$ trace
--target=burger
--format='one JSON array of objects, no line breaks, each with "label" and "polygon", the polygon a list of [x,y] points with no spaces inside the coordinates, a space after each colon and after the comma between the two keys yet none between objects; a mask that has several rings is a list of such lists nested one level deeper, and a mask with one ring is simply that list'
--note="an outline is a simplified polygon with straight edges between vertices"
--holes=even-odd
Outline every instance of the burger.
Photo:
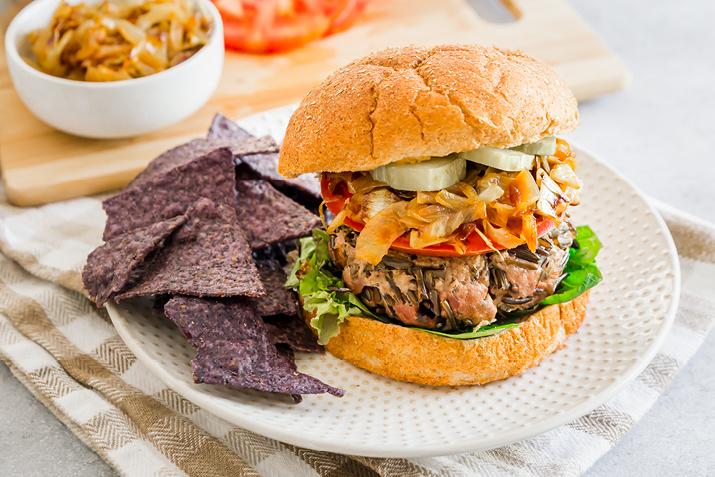
[{"label": "burger", "polygon": [[279,171],[288,178],[314,172],[320,175],[324,226],[302,240],[286,286],[297,289],[307,321],[330,353],[359,367],[398,380],[430,385],[458,385],[481,384],[518,375],[564,345],[565,337],[577,331],[585,317],[590,289],[602,279],[594,259],[601,245],[589,226],[572,224],[568,210],[578,204],[582,186],[573,149],[558,135],[573,130],[578,122],[577,100],[549,66],[520,52],[480,46],[441,46],[432,48],[407,47],[375,53],[339,69],[305,97],[290,119],[280,154]]}]

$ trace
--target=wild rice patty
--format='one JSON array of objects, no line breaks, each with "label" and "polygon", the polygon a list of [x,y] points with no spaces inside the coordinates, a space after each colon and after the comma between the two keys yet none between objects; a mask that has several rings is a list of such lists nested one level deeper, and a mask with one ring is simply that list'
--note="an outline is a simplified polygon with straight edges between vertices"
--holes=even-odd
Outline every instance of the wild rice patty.
[{"label": "wild rice patty", "polygon": [[341,227],[331,234],[330,245],[331,259],[343,269],[342,278],[348,288],[376,313],[396,320],[408,325],[432,329],[453,330],[483,326],[496,320],[497,311],[511,312],[530,308],[552,293],[560,281],[574,234],[570,223],[564,222],[540,240],[535,254],[524,245],[512,250],[474,256],[456,257],[431,257],[392,251],[376,266],[355,258],[355,242],[358,234],[347,226]]},{"label": "wild rice patty", "polygon": [[368,306],[376,312],[410,325],[433,329],[453,330],[471,326],[488,324],[494,320],[497,310],[489,294],[489,278],[485,256],[457,257],[430,257],[390,251],[377,266],[355,259],[355,247],[356,233],[347,227],[341,227],[331,236],[330,247],[332,260],[343,268],[343,281]]},{"label": "wild rice patty", "polygon": [[535,252],[531,252],[525,244],[509,251],[489,254],[490,286],[490,293],[498,309],[504,312],[511,312],[529,309],[539,303],[545,298],[555,292],[557,286],[564,277],[563,271],[569,257],[569,249],[575,237],[575,230],[569,221],[565,220],[561,224],[539,239]]}]

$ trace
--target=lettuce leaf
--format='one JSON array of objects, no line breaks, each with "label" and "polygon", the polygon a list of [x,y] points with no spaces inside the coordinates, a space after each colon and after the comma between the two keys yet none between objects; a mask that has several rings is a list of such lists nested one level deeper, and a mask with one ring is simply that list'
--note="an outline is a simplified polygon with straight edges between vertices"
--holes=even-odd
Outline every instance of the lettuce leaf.
[{"label": "lettuce leaf", "polygon": [[555,293],[542,301],[541,305],[549,305],[567,302],[582,294],[602,281],[602,275],[595,261],[596,257],[602,246],[597,236],[590,227],[585,225],[576,227],[576,239],[573,246],[569,250],[569,259],[564,271],[567,275],[559,285]]},{"label": "lettuce leaf", "polygon": [[324,230],[314,229],[312,236],[302,238],[299,243],[299,255],[287,280],[285,286],[289,288],[296,288],[303,301],[303,308],[314,316],[310,323],[312,328],[316,330],[319,343],[324,345],[333,337],[337,335],[341,323],[350,315],[368,316],[383,321],[387,320],[372,313],[355,295],[345,288],[344,282],[338,278],[329,270],[328,235]]},{"label": "lettuce leaf", "polygon": [[[387,323],[391,321],[372,312],[362,303],[360,299],[346,288],[344,282],[332,272],[328,249],[329,236],[325,230],[315,229],[311,236],[300,239],[298,257],[287,279],[285,286],[297,290],[302,300],[304,309],[313,315],[310,324],[317,334],[319,343],[324,345],[333,337],[338,334],[340,325],[349,315],[366,316]],[[601,274],[595,263],[595,258],[602,245],[589,226],[578,226],[576,230],[576,240],[573,247],[569,250],[569,259],[565,271],[567,275],[558,287],[557,292],[542,301],[540,305],[549,305],[569,301],[591,288],[602,280]],[[518,327],[521,316],[516,314],[506,319],[477,329],[453,334],[421,328],[413,328],[421,331],[449,338],[466,340],[491,336],[512,328]]]}]

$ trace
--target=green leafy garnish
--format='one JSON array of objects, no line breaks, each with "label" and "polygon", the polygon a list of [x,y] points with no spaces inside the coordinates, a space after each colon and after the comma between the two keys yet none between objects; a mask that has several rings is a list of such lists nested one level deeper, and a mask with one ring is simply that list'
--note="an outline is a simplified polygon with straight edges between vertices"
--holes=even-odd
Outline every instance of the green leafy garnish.
[{"label": "green leafy garnish", "polygon": [[544,299],[540,304],[549,305],[567,302],[575,298],[596,285],[602,280],[602,275],[595,262],[595,258],[601,248],[601,243],[592,229],[585,225],[576,227],[576,239],[574,244],[569,250],[569,259],[564,271],[567,275],[562,281],[554,294]]},{"label": "green leafy garnish", "polygon": [[583,264],[594,263],[596,257],[602,246],[597,236],[589,226],[584,225],[576,227],[576,244],[569,249],[570,257],[568,265]]},{"label": "green leafy garnish", "polygon": [[452,334],[428,329],[416,328],[423,331],[441,336],[457,339],[472,339],[485,337],[494,335],[508,329],[514,328],[519,326],[519,324],[515,322],[503,323],[486,325],[475,330],[465,332],[456,334]]},{"label": "green leafy garnish", "polygon": [[300,240],[299,257],[287,279],[285,286],[297,290],[303,301],[303,308],[314,316],[310,323],[312,328],[316,330],[319,344],[325,344],[338,333],[339,326],[347,316],[354,315],[368,316],[383,321],[384,319],[374,314],[352,293],[346,290],[344,282],[338,278],[329,270],[328,235],[324,230],[315,229],[311,237],[305,237]]},{"label": "green leafy garnish", "polygon": [[[302,300],[304,309],[313,315],[309,325],[318,333],[318,342],[323,345],[338,334],[341,323],[350,315],[364,316],[387,323],[392,323],[389,319],[375,314],[355,295],[346,288],[344,282],[332,272],[328,249],[329,236],[325,230],[315,229],[311,236],[300,239],[299,255],[287,280],[285,286],[297,290]],[[589,226],[578,226],[576,230],[576,240],[573,247],[569,250],[569,260],[565,269],[566,276],[559,286],[556,293],[542,301],[540,305],[550,305],[569,301],[583,293],[601,281],[601,274],[595,262],[595,258],[602,245]],[[504,320],[472,330],[454,334],[421,328],[413,328],[421,331],[449,338],[466,340],[491,336],[512,328],[518,327],[520,315],[516,314]]]}]

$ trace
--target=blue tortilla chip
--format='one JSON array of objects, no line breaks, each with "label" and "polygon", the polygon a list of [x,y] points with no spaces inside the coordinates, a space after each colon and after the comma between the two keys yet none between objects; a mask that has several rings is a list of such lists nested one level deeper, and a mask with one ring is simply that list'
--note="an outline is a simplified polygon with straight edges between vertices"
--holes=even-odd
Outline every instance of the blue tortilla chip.
[{"label": "blue tortilla chip", "polygon": [[264,318],[272,339],[275,344],[281,344],[287,346],[294,351],[313,352],[323,352],[324,350],[322,346],[318,344],[316,336],[301,317],[297,315],[290,316],[284,315],[277,315]]},{"label": "blue tortilla chip", "polygon": [[174,297],[165,305],[165,315],[174,322],[196,350],[196,357],[191,361],[195,382],[200,383],[225,385],[237,389],[251,389],[292,395],[328,393],[341,397],[344,392],[326,384],[317,379],[297,371],[292,351],[276,347],[267,327],[250,302],[241,299],[219,300],[184,297]]},{"label": "blue tortilla chip", "polygon": [[255,137],[236,123],[220,113],[216,113],[213,119],[207,134],[207,139],[227,139],[237,141],[247,140]]},{"label": "blue tortilla chip", "polygon": [[322,200],[319,181],[316,174],[302,174],[294,178],[286,178],[279,174],[277,169],[279,152],[270,152],[238,156],[236,160],[236,167],[237,179],[260,179],[268,181],[283,194],[310,210],[316,210]]},{"label": "blue tortilla chip", "polygon": [[184,213],[200,198],[207,198],[218,204],[235,207],[235,180],[232,156],[229,149],[223,148],[211,152],[206,155],[161,174],[155,176],[146,182],[129,187],[120,193],[104,201],[103,207],[108,216],[103,237],[106,241],[125,233]]},{"label": "blue tortilla chip", "polygon": [[151,254],[160,248],[169,235],[178,227],[184,223],[186,217],[182,215],[141,228],[119,236],[95,249],[88,257],[82,273],[83,284],[90,297],[100,307],[108,300],[124,290],[140,277],[146,261]]},{"label": "blue tortilla chip", "polygon": [[276,315],[297,315],[299,308],[297,297],[295,292],[285,287],[286,274],[278,261],[274,259],[258,259],[254,259],[263,286],[267,294],[259,298],[254,299],[254,303],[260,315],[264,317]]},{"label": "blue tortilla chip", "polygon": [[[315,212],[321,201],[320,184],[315,174],[303,174],[295,178],[286,178],[278,173],[278,146],[273,150],[267,150],[263,151],[232,148],[236,162],[237,179],[260,179],[268,181],[281,192],[298,203]],[[239,143],[251,140],[257,140],[254,136],[234,122],[222,115],[216,114],[206,137],[211,140],[224,140]]]},{"label": "blue tortilla chip", "polygon": [[257,137],[253,136],[233,122],[218,114],[214,118],[209,133],[206,138],[197,138],[173,148],[163,153],[150,162],[144,170],[131,182],[128,186],[140,185],[146,183],[156,176],[167,172],[172,169],[186,164],[222,147],[229,147],[235,156],[250,154],[272,153],[278,151],[278,146],[270,136]]},{"label": "blue tortilla chip", "polygon": [[207,199],[201,197],[187,212],[186,222],[175,232],[167,243],[158,253],[137,284],[115,297],[116,301],[139,296],[170,294],[222,297],[240,296],[257,297],[264,295],[265,291],[253,261],[251,251],[238,224],[233,207],[218,205]]},{"label": "blue tortilla chip", "polygon": [[257,180],[237,180],[236,185],[237,211],[238,219],[241,224],[250,244],[252,249],[257,250],[279,242],[309,235],[313,229],[320,225],[319,217],[274,189],[268,182]]}]

